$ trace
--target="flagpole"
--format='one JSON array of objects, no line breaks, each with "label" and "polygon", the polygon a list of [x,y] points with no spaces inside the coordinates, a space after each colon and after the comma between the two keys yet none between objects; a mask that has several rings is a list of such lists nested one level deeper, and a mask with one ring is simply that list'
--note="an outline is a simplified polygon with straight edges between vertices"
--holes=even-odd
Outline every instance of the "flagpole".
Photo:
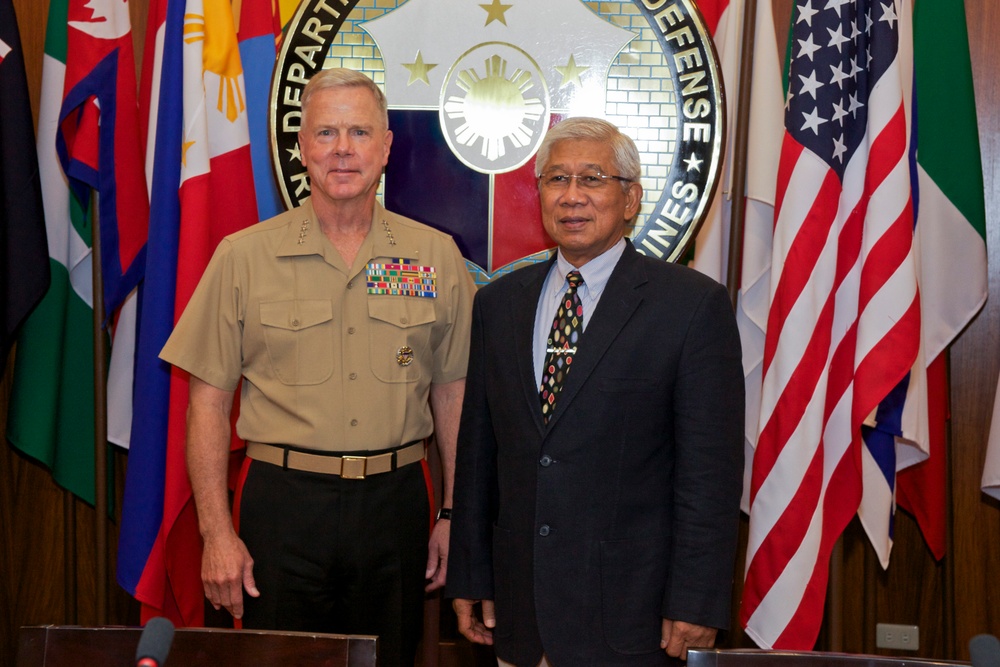
[{"label": "flagpole", "polygon": [[757,0],[746,0],[744,7],[741,40],[740,68],[737,98],[736,123],[734,136],[730,228],[726,283],[734,310],[737,304],[741,281],[746,193],[746,176],[748,157],[749,122]]},{"label": "flagpole", "polygon": [[[943,451],[945,465],[945,541],[946,549],[944,559],[943,594],[944,640],[945,655],[956,655],[956,625],[955,602],[956,588],[955,539],[953,494],[953,460],[950,449],[952,438],[952,423],[949,417],[944,442],[949,449],[948,453]],[[945,353],[946,377],[951,378],[950,347]],[[951,413],[950,380],[946,387],[946,415]]]},{"label": "flagpole", "polygon": [[107,363],[103,329],[104,317],[103,282],[101,257],[100,224],[96,193],[93,206],[92,248],[93,321],[94,391],[95,426],[94,435],[95,467],[95,548],[96,570],[96,625],[106,625],[108,617],[108,557],[107,436],[106,401],[107,385],[106,369]]},{"label": "flagpole", "polygon": [[64,531],[64,557],[65,561],[64,602],[66,609],[65,620],[67,624],[74,625],[78,624],[78,612],[77,603],[78,599],[77,588],[78,582],[76,540],[76,498],[70,490],[63,489],[63,502],[65,522]]}]

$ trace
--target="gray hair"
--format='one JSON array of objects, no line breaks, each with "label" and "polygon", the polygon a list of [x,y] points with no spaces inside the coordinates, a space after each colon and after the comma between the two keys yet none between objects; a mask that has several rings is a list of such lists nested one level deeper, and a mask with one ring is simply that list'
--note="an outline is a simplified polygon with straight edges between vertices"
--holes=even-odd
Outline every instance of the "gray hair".
[{"label": "gray hair", "polygon": [[322,69],[312,77],[304,88],[301,99],[302,105],[302,124],[304,128],[306,121],[306,111],[311,97],[319,91],[332,89],[358,87],[367,88],[373,95],[385,127],[388,128],[387,99],[379,87],[369,77],[362,73],[351,69],[343,68]]},{"label": "gray hair", "polygon": [[[623,133],[614,125],[606,120],[589,117],[574,117],[562,121],[548,130],[536,154],[536,176],[540,176],[547,165],[553,145],[564,140],[587,140],[605,143],[611,146],[613,158],[612,168],[621,176],[635,182],[639,182],[641,178],[641,164],[638,151],[632,139]],[[627,188],[628,184],[623,182],[623,188]]]}]

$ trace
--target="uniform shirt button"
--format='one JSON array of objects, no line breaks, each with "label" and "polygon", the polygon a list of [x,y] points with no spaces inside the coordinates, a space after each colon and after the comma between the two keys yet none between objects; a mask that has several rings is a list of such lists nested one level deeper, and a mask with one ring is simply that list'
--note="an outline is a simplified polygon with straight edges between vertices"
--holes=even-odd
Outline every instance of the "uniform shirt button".
[{"label": "uniform shirt button", "polygon": [[543,537],[550,535],[550,528],[548,524],[543,524],[539,529],[538,534]]},{"label": "uniform shirt button", "polygon": [[407,324],[408,322],[408,318],[406,317],[402,317],[401,316],[400,321],[403,324]]},{"label": "uniform shirt button", "polygon": [[353,281],[349,281],[346,286],[347,286],[348,289],[352,289],[353,287]]},{"label": "uniform shirt button", "polygon": [[550,456],[546,454],[541,457],[539,462],[541,466],[547,467],[554,461]]},{"label": "uniform shirt button", "polygon": [[356,333],[356,329],[353,327],[349,327],[347,331],[348,333],[348,334],[352,335]]},{"label": "uniform shirt button", "polygon": [[291,320],[291,324],[294,328],[295,327],[299,326],[299,320],[297,319],[293,319]]},{"label": "uniform shirt button", "polygon": [[357,379],[357,373],[353,373],[353,372],[348,375],[350,380],[354,380]]},{"label": "uniform shirt button", "polygon": [[356,419],[352,419],[350,423],[351,426],[357,426],[358,424],[358,420]]}]

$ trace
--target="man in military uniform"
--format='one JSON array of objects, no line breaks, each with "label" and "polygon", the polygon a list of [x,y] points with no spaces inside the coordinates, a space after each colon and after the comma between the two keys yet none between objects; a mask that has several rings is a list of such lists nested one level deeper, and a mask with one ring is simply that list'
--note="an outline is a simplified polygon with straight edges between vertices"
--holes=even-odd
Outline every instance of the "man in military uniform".
[{"label": "man in military uniform", "polygon": [[[425,440],[434,432],[443,464],[443,508],[450,508],[458,419],[464,390],[473,284],[451,237],[383,209],[375,197],[392,141],[384,95],[370,79],[352,70],[325,70],[314,76],[302,94],[301,157],[311,179],[312,196],[301,206],[223,239],[161,357],[191,374],[186,457],[204,543],[202,575],[207,598],[217,609],[224,607],[247,628],[378,634],[380,665],[412,665],[421,629],[423,592],[444,585],[450,521],[431,524],[425,473]],[[226,486],[232,404],[236,387],[241,386],[237,433],[248,445],[231,518]]]}]

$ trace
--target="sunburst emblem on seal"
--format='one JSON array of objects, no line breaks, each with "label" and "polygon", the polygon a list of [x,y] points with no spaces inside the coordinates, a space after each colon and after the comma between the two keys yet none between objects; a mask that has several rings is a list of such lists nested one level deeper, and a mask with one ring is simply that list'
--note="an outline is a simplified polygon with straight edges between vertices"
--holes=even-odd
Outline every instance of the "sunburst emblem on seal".
[{"label": "sunburst emblem on seal", "polygon": [[440,116],[446,139],[454,153],[469,167],[483,173],[500,173],[518,168],[530,159],[548,124],[548,98],[544,80],[540,75],[537,64],[522,50],[509,44],[489,43],[479,45],[463,54],[452,67],[442,88]]}]

